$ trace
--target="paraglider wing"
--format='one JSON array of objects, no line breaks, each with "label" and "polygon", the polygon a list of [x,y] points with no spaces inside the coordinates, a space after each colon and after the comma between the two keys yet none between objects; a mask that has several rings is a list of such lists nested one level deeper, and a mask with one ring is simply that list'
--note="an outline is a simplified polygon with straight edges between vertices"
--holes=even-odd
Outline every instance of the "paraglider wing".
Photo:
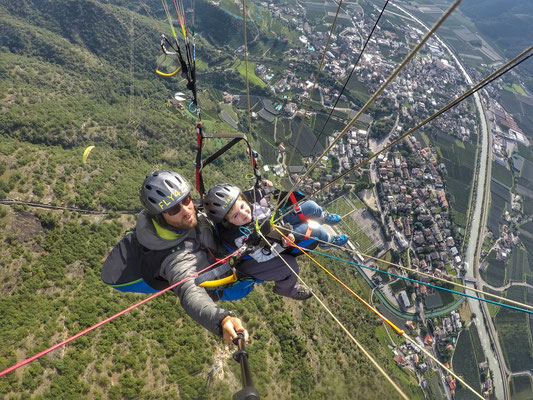
[{"label": "paraglider wing", "polygon": [[92,146],[89,146],[84,150],[82,158],[83,164],[86,164],[87,159],[90,153],[95,146],[94,145],[90,145]]},{"label": "paraglider wing", "polygon": [[175,92],[174,98],[175,100],[180,101],[184,101],[185,99],[185,95],[181,92],[177,92],[176,94]]}]

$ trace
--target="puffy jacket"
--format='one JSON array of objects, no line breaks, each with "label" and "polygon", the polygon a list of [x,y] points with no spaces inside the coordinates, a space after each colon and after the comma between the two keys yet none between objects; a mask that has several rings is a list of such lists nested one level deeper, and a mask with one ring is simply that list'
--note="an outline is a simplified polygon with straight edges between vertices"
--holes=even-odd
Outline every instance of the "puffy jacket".
[{"label": "puffy jacket", "polygon": [[[212,225],[205,215],[198,212],[198,225],[193,229],[180,232],[162,227],[154,220],[147,215],[143,210],[137,218],[136,228],[137,238],[140,244],[151,250],[160,250],[172,248],[177,249],[164,259],[159,270],[154,272],[171,284],[178,282],[191,275],[205,268],[215,260],[209,257],[209,250],[217,254],[217,243],[214,237]],[[222,336],[221,327],[221,322],[230,312],[215,304],[204,288],[196,286],[193,278],[172,289],[179,298],[182,306],[188,315],[201,325],[218,336]]]}]

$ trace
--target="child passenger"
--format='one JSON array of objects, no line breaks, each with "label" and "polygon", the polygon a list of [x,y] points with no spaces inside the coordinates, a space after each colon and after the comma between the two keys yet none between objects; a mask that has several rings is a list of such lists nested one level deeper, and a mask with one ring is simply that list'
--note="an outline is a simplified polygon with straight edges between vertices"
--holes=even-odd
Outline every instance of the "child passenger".
[{"label": "child passenger", "polygon": [[[256,219],[260,224],[271,217],[268,190],[255,189],[255,199],[253,190],[243,192],[236,186],[229,184],[219,184],[210,189],[204,198],[204,207],[207,214],[217,226],[223,244],[229,249],[233,249],[241,247],[249,234],[255,230],[254,224]],[[272,250],[267,246],[258,249],[250,254],[251,258],[241,262],[237,268],[240,272],[258,279],[269,281],[275,281],[274,292],[289,297],[300,300],[305,300],[313,295],[310,291],[301,287],[297,284],[297,279],[278,256],[285,249],[281,243],[275,243]],[[329,247],[328,243],[339,246],[344,245],[347,241],[346,235],[329,235],[322,226],[304,221],[293,211],[282,218],[283,222],[291,225],[291,229],[295,234],[286,235],[292,240],[300,241],[307,237],[316,237],[321,241],[320,246],[324,248]],[[302,214],[313,221],[330,225],[338,224],[341,220],[339,215],[326,212],[315,202],[308,200],[300,205]],[[294,257],[290,255],[281,255],[285,259],[298,274],[298,266]],[[267,186],[272,186],[271,182],[267,181]]]}]

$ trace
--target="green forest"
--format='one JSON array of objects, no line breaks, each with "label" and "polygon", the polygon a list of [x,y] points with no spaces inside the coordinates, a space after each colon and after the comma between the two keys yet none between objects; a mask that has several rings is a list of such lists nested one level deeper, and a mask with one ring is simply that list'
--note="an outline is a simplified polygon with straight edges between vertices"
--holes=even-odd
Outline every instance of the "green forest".
[{"label": "green forest", "polygon": [[[180,171],[193,182],[196,147],[195,115],[169,105],[174,92],[185,89],[178,79],[163,78],[155,74],[160,36],[138,3],[123,0],[53,1],[23,0],[16,2],[0,0],[0,198],[76,208],[88,211],[50,210],[22,205],[0,205],[0,291],[0,371],[79,332],[143,299],[146,295],[118,293],[101,282],[100,270],[107,253],[133,225],[139,208],[138,189],[146,174],[160,167]],[[241,386],[239,365],[230,357],[235,350],[194,323],[182,309],[176,296],[165,294],[0,379],[0,399],[229,399]],[[245,299],[223,305],[240,315],[252,337],[247,345],[254,383],[264,399],[344,399],[399,398],[396,392],[314,299],[301,304],[272,294],[272,284],[266,282]],[[383,324],[322,271],[302,259],[302,277],[412,400],[424,397],[413,374],[397,366],[385,339]],[[244,92],[246,84],[240,74],[226,74],[216,67],[227,61],[224,55],[235,51],[241,42],[225,34],[240,27],[238,21],[211,5],[198,0],[197,5],[207,21],[226,21],[199,25],[196,35],[198,63],[204,67],[198,74],[200,102],[219,98],[225,85]],[[244,147],[238,145],[203,172],[207,185],[224,181],[246,184],[243,172],[248,166]],[[330,269],[353,290],[369,294],[369,289],[348,266],[329,262]],[[160,1],[145,1],[155,19],[165,20]],[[89,145],[95,145],[86,164],[82,164],[82,152]],[[209,372],[215,364],[223,367],[207,382]],[[208,142],[205,153],[215,152],[217,145]],[[272,43],[273,36],[256,32]],[[218,121],[207,125],[216,131]]]}]

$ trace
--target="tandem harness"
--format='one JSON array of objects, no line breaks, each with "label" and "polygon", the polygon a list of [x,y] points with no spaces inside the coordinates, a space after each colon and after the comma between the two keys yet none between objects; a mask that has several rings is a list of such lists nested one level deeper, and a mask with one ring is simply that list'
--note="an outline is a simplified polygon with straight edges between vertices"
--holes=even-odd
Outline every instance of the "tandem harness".
[{"label": "tandem harness", "polygon": [[[185,245],[181,244],[173,248],[162,250],[151,250],[146,248],[139,243],[135,231],[129,233],[114,247],[102,266],[101,277],[103,282],[117,290],[124,292],[128,292],[149,294],[158,292],[169,287],[169,282],[158,277],[161,266],[166,257],[174,252],[182,249]],[[238,279],[227,279],[214,285],[199,285],[206,288],[209,295],[215,300],[237,300],[244,297],[252,291],[255,283],[261,283],[262,281],[244,277]],[[226,263],[200,276],[212,280],[225,274],[230,270],[229,264]]]},{"label": "tandem harness", "polygon": [[239,249],[237,253],[233,256],[225,263],[217,267],[198,276],[195,280],[196,285],[206,288],[211,297],[216,301],[221,300],[231,301],[240,299],[245,297],[253,290],[256,283],[262,283],[262,281],[251,277],[242,275],[235,267],[241,259],[245,258],[254,248],[249,245],[245,245]]},{"label": "tandem harness", "polygon": [[139,243],[135,231],[127,234],[113,249],[102,266],[101,275],[102,281],[115,289],[125,292],[146,293],[156,293],[171,286],[168,281],[158,278],[158,272],[164,259],[175,251],[181,249],[181,245],[168,249],[155,251],[147,249]]}]

